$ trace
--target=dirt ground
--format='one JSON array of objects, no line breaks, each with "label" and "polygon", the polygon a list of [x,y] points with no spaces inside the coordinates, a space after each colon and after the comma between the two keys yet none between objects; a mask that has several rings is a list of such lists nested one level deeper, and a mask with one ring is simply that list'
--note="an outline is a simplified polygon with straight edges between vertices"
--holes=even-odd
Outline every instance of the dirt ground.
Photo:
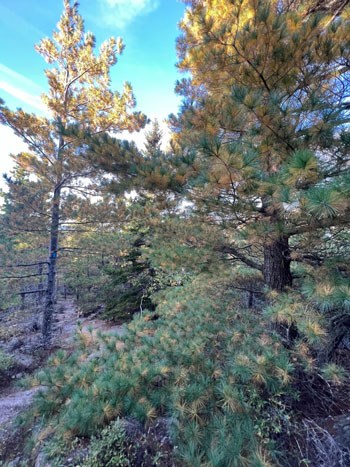
[{"label": "dirt ground", "polygon": [[35,312],[28,310],[16,311],[2,315],[0,323],[0,349],[12,358],[12,362],[7,370],[0,372],[0,461],[7,457],[9,450],[12,451],[12,459],[16,449],[16,445],[21,443],[18,439],[18,432],[14,424],[16,417],[23,412],[31,405],[34,395],[42,388],[38,387],[27,389],[23,389],[20,384],[25,377],[44,365],[49,355],[60,348],[68,350],[74,348],[74,336],[78,330],[83,333],[90,333],[89,329],[93,329],[93,335],[100,331],[121,334],[125,332],[123,326],[117,326],[95,317],[81,317],[72,299],[58,301],[54,318],[54,325],[52,339],[52,344],[50,350],[43,349],[41,345],[40,318]]}]

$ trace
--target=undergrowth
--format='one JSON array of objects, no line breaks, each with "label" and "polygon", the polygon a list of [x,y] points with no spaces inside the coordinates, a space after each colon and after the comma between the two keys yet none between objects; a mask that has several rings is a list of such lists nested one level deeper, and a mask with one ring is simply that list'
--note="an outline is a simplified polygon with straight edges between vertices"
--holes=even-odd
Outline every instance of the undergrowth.
[{"label": "undergrowth", "polygon": [[133,417],[147,426],[159,417],[165,417],[169,420],[170,434],[176,453],[179,465],[196,466],[206,465],[211,466],[269,465],[275,454],[273,440],[289,421],[287,401],[291,396],[289,386],[292,366],[287,352],[273,333],[268,333],[262,316],[237,307],[238,302],[228,284],[201,274],[193,282],[158,293],[157,314],[146,312],[136,317],[129,325],[127,334],[123,337],[107,335],[80,334],[79,349],[72,354],[60,351],[52,358],[48,369],[39,373],[36,382],[48,388],[36,398],[35,414],[44,420],[54,438],[68,444],[77,437],[91,437],[117,417]]},{"label": "undergrowth", "polygon": [[81,467],[98,467],[102,466],[109,467],[128,467],[132,466],[135,459],[135,453],[127,449],[126,438],[126,433],[121,423],[118,420],[102,430],[98,437],[93,437],[91,441],[90,449],[89,453],[81,464]]},{"label": "undergrowth", "polygon": [[13,357],[9,354],[0,349],[0,376],[2,371],[3,372],[9,369],[14,363]]}]

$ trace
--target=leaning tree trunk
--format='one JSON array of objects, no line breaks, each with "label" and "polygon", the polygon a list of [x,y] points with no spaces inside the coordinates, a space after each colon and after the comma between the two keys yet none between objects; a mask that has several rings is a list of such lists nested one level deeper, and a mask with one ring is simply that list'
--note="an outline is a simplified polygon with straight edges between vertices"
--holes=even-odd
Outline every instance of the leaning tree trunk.
[{"label": "leaning tree trunk", "polygon": [[265,284],[272,289],[280,291],[286,287],[292,285],[292,275],[290,269],[290,253],[288,241],[288,237],[282,236],[275,239],[270,239],[264,246],[264,258],[263,271]]},{"label": "leaning tree trunk", "polygon": [[52,329],[52,321],[54,310],[55,281],[56,277],[56,267],[58,247],[58,241],[60,217],[61,186],[62,184],[58,184],[55,189],[52,201],[51,214],[50,237],[50,241],[48,265],[48,274],[46,294],[45,305],[44,307],[42,331],[44,346],[48,346],[50,342]]}]

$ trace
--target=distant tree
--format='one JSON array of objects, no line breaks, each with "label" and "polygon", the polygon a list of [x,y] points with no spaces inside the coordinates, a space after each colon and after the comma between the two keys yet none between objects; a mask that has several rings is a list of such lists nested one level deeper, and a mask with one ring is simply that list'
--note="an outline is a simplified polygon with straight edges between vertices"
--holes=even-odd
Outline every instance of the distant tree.
[{"label": "distant tree", "polygon": [[152,126],[150,130],[145,133],[145,140],[146,138],[145,147],[145,151],[146,155],[150,155],[151,156],[160,152],[161,146],[161,142],[163,135],[162,131],[161,131],[159,123],[157,119],[155,119],[152,124]]},{"label": "distant tree", "polygon": [[115,264],[106,269],[109,279],[109,283],[105,290],[105,297],[104,295],[105,307],[104,316],[117,322],[129,321],[135,313],[145,310],[153,310],[154,306],[150,298],[151,290],[154,291],[155,273],[148,261],[142,257],[142,248],[146,242],[144,233],[141,226],[137,226],[137,230],[130,229],[131,237],[126,254],[117,257]]},{"label": "distant tree", "polygon": [[199,210],[209,218],[227,228],[230,245],[226,252],[262,272],[266,285],[279,291],[292,284],[291,261],[301,260],[308,244],[305,236],[317,236],[319,243],[327,230],[350,224],[350,195],[349,163],[350,159],[349,112],[350,53],[348,8],[311,10],[315,2],[307,2],[308,12],[303,2],[265,1],[187,0],[188,8],[181,26],[183,34],[178,40],[179,68],[191,73],[191,78],[178,82],[177,91],[184,99],[180,114],[170,119],[177,141],[187,155],[193,170],[189,193]]},{"label": "distant tree", "polygon": [[101,45],[98,56],[94,54],[95,38],[93,34],[84,32],[84,22],[78,11],[78,3],[64,0],[64,10],[52,39],[45,38],[35,48],[51,66],[45,73],[48,79],[49,91],[42,98],[51,117],[42,117],[27,113],[20,109],[12,111],[1,105],[0,114],[0,121],[14,130],[29,146],[30,153],[21,153],[16,158],[16,164],[25,171],[34,175],[46,192],[50,204],[46,213],[49,217],[49,243],[48,276],[43,323],[43,335],[45,344],[50,341],[52,317],[54,309],[54,297],[57,257],[59,249],[59,237],[62,208],[62,204],[70,190],[90,191],[85,180],[92,180],[99,172],[87,154],[88,139],[107,132],[133,131],[142,128],[146,122],[145,116],[138,112],[132,112],[135,101],[130,83],[125,83],[122,93],[110,90],[110,69],[117,61],[117,57],[123,50],[124,46],[121,39],[110,38]]},{"label": "distant tree", "polygon": [[47,235],[49,220],[47,213],[48,206],[47,199],[47,193],[40,189],[37,182],[29,179],[28,175],[20,169],[13,172],[12,177],[4,177],[8,183],[8,192],[2,193],[3,201],[2,211],[0,215],[1,234],[0,259],[0,287],[7,295],[7,299],[2,303],[5,308],[18,304],[20,296],[22,307],[26,301],[38,305],[42,303],[43,293],[47,268],[47,254],[48,240]]}]

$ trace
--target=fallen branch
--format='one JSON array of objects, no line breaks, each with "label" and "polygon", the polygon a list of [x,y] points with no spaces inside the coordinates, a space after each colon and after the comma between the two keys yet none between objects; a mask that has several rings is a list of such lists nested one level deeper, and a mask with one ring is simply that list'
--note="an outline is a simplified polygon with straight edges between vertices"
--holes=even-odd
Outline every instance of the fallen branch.
[{"label": "fallen branch", "polygon": [[46,275],[48,275],[48,273],[36,273],[38,274],[33,274],[22,276],[6,276],[0,277],[0,280],[11,279],[23,279],[31,277]]},{"label": "fallen branch", "polygon": [[17,295],[23,295],[35,293],[46,292],[46,289],[38,289],[40,290],[26,291],[18,292]]},{"label": "fallen branch", "polygon": [[4,266],[0,266],[0,268],[10,268],[25,267],[29,267],[36,266],[44,264],[50,264],[46,261],[41,261],[43,262],[39,262],[28,264],[20,264]]}]

